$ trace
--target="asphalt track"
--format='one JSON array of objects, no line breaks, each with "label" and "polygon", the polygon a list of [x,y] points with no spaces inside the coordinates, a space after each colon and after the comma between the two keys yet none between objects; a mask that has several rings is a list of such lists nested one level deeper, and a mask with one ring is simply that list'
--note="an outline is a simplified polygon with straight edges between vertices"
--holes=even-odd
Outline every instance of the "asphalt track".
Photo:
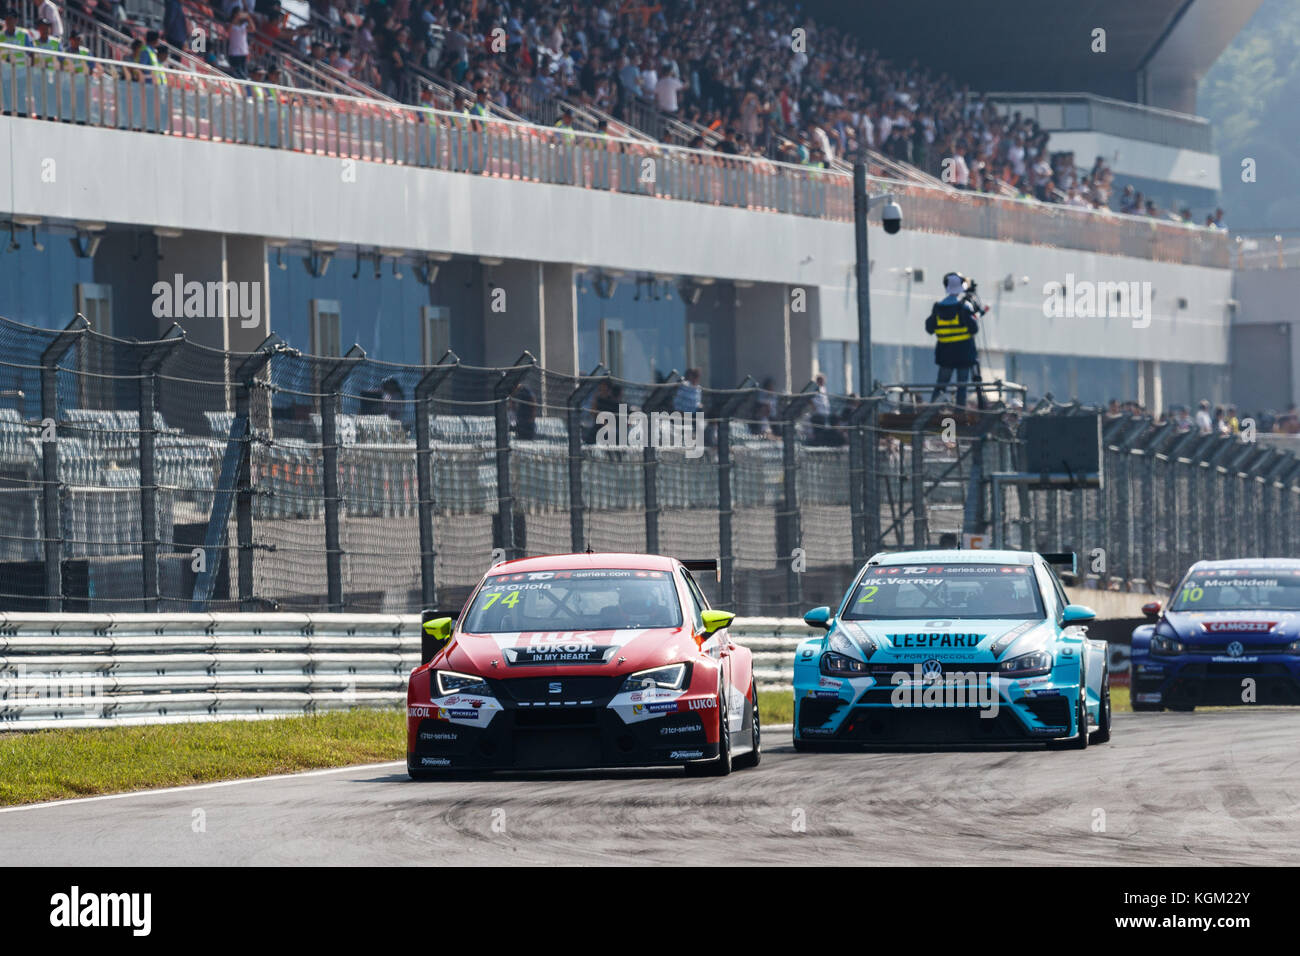
[{"label": "asphalt track", "polygon": [[[402,764],[388,764],[0,810],[0,861],[7,865],[688,864],[1295,864],[1300,852],[1300,710],[1260,709],[1182,714],[1117,714],[1113,742],[1083,752],[1024,750],[795,754],[787,730],[768,732],[762,765],[722,779],[687,779],[678,772],[516,775],[455,782],[411,783]],[[201,810],[204,828],[196,833],[196,810]]]}]

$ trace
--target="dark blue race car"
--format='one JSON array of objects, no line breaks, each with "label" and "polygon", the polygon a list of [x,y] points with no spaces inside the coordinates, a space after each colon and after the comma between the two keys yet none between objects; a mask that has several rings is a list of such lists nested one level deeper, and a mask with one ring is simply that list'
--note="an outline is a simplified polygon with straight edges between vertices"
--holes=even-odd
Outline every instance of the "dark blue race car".
[{"label": "dark blue race car", "polygon": [[1133,630],[1131,661],[1131,698],[1134,711],[1191,710],[1199,705],[1274,704],[1300,704],[1300,559],[1241,559],[1196,562],[1170,597],[1167,608],[1154,601],[1142,609],[1154,622]]}]

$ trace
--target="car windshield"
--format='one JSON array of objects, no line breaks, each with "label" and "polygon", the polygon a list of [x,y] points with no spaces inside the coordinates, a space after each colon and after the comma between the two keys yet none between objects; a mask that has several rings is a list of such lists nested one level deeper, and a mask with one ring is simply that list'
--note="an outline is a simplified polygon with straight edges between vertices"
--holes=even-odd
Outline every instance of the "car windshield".
[{"label": "car windshield", "polygon": [[1040,619],[1045,616],[1032,568],[1024,565],[964,564],[945,565],[885,566],[871,568],[856,585],[842,616],[845,620],[882,620],[955,618],[970,619]]},{"label": "car windshield", "polygon": [[1235,569],[1198,571],[1189,575],[1178,589],[1170,606],[1171,611],[1292,610],[1300,610],[1300,570],[1269,568],[1239,568]]},{"label": "car windshield", "polygon": [[509,573],[488,576],[465,617],[463,630],[470,633],[497,633],[527,631],[579,631],[682,626],[681,610],[671,573],[656,570],[586,569]]}]

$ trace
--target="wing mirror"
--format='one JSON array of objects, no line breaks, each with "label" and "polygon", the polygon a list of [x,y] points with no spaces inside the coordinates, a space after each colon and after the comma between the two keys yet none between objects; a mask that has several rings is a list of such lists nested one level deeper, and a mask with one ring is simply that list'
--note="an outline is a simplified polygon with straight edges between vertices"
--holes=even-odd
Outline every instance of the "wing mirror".
[{"label": "wing mirror", "polygon": [[1096,614],[1094,610],[1086,606],[1074,604],[1069,604],[1063,609],[1062,620],[1062,624],[1079,624],[1095,621]]},{"label": "wing mirror", "polygon": [[734,619],[736,615],[732,612],[710,609],[702,612],[701,616],[706,634],[711,634],[729,625]]},{"label": "wing mirror", "polygon": [[1153,601],[1142,605],[1141,610],[1143,615],[1150,620],[1158,620],[1162,609],[1162,603],[1158,601]]},{"label": "wing mirror", "polygon": [[422,626],[421,641],[421,664],[427,664],[449,643],[455,621],[453,617],[441,616],[435,616],[440,612],[427,610],[421,613]]},{"label": "wing mirror", "polygon": [[822,606],[809,610],[804,616],[804,621],[808,626],[828,630],[830,627],[831,609],[826,606]]}]

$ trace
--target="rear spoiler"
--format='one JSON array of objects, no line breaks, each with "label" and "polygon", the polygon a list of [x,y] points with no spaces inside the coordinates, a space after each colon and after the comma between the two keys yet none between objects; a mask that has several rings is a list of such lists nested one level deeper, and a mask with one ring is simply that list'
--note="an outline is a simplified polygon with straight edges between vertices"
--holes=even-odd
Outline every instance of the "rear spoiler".
[{"label": "rear spoiler", "polygon": [[692,572],[709,572],[713,574],[716,581],[721,582],[721,571],[720,560],[716,559],[681,560],[680,562],[684,568]]},{"label": "rear spoiler", "polygon": [[1052,565],[1067,568],[1070,574],[1077,575],[1077,556],[1076,552],[1043,552],[1039,554],[1046,562]]}]

